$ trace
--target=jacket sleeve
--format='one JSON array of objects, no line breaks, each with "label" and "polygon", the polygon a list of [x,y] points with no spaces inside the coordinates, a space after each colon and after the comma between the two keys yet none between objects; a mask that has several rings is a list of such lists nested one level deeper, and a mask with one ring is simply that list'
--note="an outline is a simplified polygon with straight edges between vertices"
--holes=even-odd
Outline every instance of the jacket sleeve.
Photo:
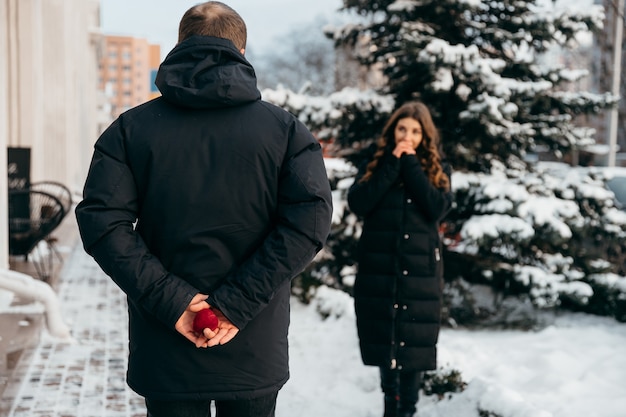
[{"label": "jacket sleeve", "polygon": [[[416,155],[410,155],[404,154],[401,158],[401,170],[404,183],[407,190],[415,202],[421,209],[427,219],[437,222],[444,218],[450,209],[452,204],[452,193],[441,190],[432,185],[423,169]],[[450,178],[450,171],[448,166],[444,164],[444,170]]]},{"label": "jacket sleeve", "polygon": [[350,210],[359,216],[365,216],[373,210],[386,193],[398,179],[400,171],[400,160],[392,155],[385,155],[380,159],[380,164],[371,177],[366,182],[359,182],[365,172],[364,166],[357,175],[353,184],[349,189],[347,199]]},{"label": "jacket sleeve", "polygon": [[83,193],[83,199],[77,206],[75,211],[80,234],[85,249],[133,302],[139,305],[155,316],[167,326],[174,328],[176,322],[193,297],[198,291],[182,279],[169,273],[158,259],[151,254],[142,238],[135,230],[133,225],[138,217],[138,200],[135,182],[126,158],[122,121],[118,118],[102,135],[97,141]]},{"label": "jacket sleeve", "polygon": [[330,185],[326,172],[320,145],[317,141],[300,122],[295,122],[279,179],[277,220],[273,228],[257,250],[210,294],[209,304],[218,308],[238,329],[243,329],[271,300],[278,289],[287,283],[306,267],[325,243],[330,230],[332,211],[332,203]]}]

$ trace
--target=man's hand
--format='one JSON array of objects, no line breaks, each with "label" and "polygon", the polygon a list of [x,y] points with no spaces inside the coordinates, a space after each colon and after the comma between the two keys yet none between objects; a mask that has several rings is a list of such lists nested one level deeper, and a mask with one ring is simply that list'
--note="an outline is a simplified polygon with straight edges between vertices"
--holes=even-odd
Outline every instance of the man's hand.
[{"label": "man's hand", "polygon": [[185,337],[196,345],[196,347],[208,347],[208,338],[204,335],[200,335],[194,332],[193,327],[193,323],[196,313],[199,311],[210,307],[206,300],[208,299],[208,295],[198,293],[193,298],[185,310],[176,323],[175,329]]},{"label": "man's hand", "polygon": [[204,335],[208,340],[208,347],[226,344],[236,336],[239,331],[239,329],[234,325],[217,309],[213,308],[214,312],[218,318],[218,327],[215,331],[211,331],[209,328],[204,329]]},{"label": "man's hand", "polygon": [[228,343],[240,330],[235,326],[217,309],[212,309],[218,318],[219,322],[218,327],[215,331],[205,328],[202,335],[193,331],[193,321],[198,311],[212,307],[206,302],[208,295],[198,293],[193,298],[175,325],[176,330],[193,343],[199,348],[201,347],[205,348]]}]

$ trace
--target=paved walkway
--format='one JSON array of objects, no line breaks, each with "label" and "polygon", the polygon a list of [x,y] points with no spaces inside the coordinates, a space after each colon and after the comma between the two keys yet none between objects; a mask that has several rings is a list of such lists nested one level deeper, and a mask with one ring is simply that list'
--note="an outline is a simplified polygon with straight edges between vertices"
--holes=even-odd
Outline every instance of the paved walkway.
[{"label": "paved walkway", "polygon": [[116,285],[102,272],[93,259],[86,254],[79,244],[66,260],[57,285],[63,317],[72,330],[72,335],[76,340],[75,344],[61,343],[44,334],[38,345],[24,352],[0,401],[0,417],[145,417],[145,408],[143,400],[127,388],[125,381],[127,354],[127,314],[125,297]]}]

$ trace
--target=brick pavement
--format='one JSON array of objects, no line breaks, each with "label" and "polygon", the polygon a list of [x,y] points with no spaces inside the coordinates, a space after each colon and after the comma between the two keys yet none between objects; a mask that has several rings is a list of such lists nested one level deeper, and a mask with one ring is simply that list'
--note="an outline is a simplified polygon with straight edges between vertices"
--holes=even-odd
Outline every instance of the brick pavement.
[{"label": "brick pavement", "polygon": [[65,262],[56,285],[64,319],[71,328],[75,343],[59,342],[44,332],[38,344],[23,353],[0,400],[0,417],[145,417],[145,409],[143,399],[135,394],[126,386],[125,377],[127,358],[127,313],[125,296],[113,282],[102,272],[94,261],[77,245]]}]

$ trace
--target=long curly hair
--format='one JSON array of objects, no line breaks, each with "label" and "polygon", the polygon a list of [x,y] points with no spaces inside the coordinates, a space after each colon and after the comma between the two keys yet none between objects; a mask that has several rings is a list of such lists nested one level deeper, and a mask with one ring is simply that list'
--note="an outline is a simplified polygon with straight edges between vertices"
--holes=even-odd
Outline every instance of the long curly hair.
[{"label": "long curly hair", "polygon": [[416,151],[417,156],[421,164],[431,183],[436,187],[448,191],[450,188],[450,181],[448,176],[443,170],[441,162],[442,157],[440,149],[440,139],[438,131],[432,119],[429,109],[425,104],[416,101],[412,101],[404,104],[393,113],[385,125],[381,135],[377,142],[377,148],[374,154],[372,161],[368,163],[365,173],[360,181],[363,182],[368,180],[376,169],[382,156],[387,153],[391,153],[396,146],[395,139],[395,128],[398,121],[404,118],[412,118],[419,122],[422,128],[422,132],[423,138]]}]

